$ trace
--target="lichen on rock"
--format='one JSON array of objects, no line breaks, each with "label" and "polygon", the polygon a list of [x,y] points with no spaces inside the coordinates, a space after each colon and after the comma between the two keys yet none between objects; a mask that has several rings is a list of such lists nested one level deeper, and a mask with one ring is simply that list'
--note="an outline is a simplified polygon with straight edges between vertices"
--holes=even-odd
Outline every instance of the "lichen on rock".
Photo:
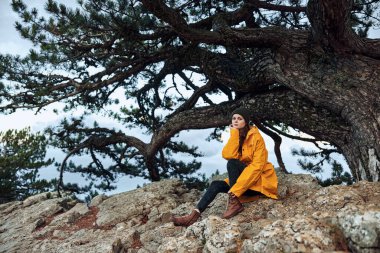
[{"label": "lichen on rock", "polygon": [[311,175],[298,175],[278,173],[280,198],[276,200],[262,197],[255,201],[243,204],[246,210],[229,220],[221,219],[227,200],[226,194],[219,194],[197,222],[187,228],[174,226],[170,220],[171,214],[180,215],[189,213],[203,194],[196,190],[188,190],[180,180],[165,180],[149,184],[141,188],[111,196],[102,195],[94,198],[88,206],[66,197],[60,198],[55,194],[44,194],[33,196],[22,202],[13,202],[0,205],[0,253],[11,252],[135,252],[141,253],[160,252],[321,252],[362,252],[371,253],[380,252],[380,183],[362,181],[351,186],[333,186],[322,188]]}]

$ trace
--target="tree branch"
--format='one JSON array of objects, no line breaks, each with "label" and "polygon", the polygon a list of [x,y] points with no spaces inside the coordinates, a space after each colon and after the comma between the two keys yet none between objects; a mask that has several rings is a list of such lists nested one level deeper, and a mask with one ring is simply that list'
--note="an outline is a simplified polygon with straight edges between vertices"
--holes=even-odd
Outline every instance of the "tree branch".
[{"label": "tree branch", "polygon": [[261,8],[263,9],[276,11],[287,12],[292,12],[297,13],[302,12],[306,12],[306,7],[302,6],[291,6],[272,4],[268,3],[268,2],[256,0],[247,0],[246,2],[250,3],[253,6],[257,8]]},{"label": "tree branch", "polygon": [[198,101],[199,97],[202,97],[204,101],[211,105],[215,104],[206,96],[207,92],[211,91],[213,88],[213,83],[214,82],[210,81],[205,85],[201,87],[198,87],[194,85],[191,81],[183,72],[179,72],[178,75],[185,81],[187,85],[188,85],[195,90],[191,97],[176,110],[176,113],[194,107],[195,103]]},{"label": "tree branch", "polygon": [[275,153],[279,166],[283,172],[287,174],[289,173],[286,169],[285,165],[282,158],[280,147],[282,140],[281,136],[280,136],[274,132],[265,127],[261,122],[256,116],[254,116],[250,118],[252,118],[255,125],[263,132],[269,136],[273,139],[275,143],[274,148]]},{"label": "tree branch", "polygon": [[[236,29],[226,29],[221,32],[215,32],[203,29],[196,29],[187,24],[186,22],[177,11],[166,6],[162,0],[141,0],[145,8],[146,8],[163,21],[167,23],[182,37],[195,43],[204,43],[224,45],[227,46],[233,44],[234,46],[279,47],[286,43],[286,39],[294,33],[300,34],[304,34],[304,39],[299,42],[301,44],[305,44],[307,41],[307,32],[301,31],[289,31],[280,27],[271,27],[256,29],[246,29],[242,30]],[[223,19],[228,24],[226,20],[221,16],[217,16],[219,19]],[[213,18],[213,27],[215,22]]]},{"label": "tree branch", "polygon": [[[171,116],[161,128],[153,134],[149,145],[147,154],[153,154],[168,141],[174,135],[184,129],[203,129],[228,125],[230,120],[229,116],[234,109],[243,106],[251,110],[254,115],[263,120],[278,120],[311,135],[315,136],[319,139],[331,142],[337,138],[343,140],[342,133],[350,134],[345,122],[341,122],[338,116],[322,109],[318,110],[309,101],[290,90],[280,90],[271,94],[255,95],[248,95],[239,100],[219,104],[211,106],[190,109]],[[292,113],[289,114],[288,108],[292,108]],[[327,132],[325,131],[326,127],[331,130]],[[311,123],[314,127],[310,128]]]},{"label": "tree branch", "polygon": [[332,48],[336,52],[340,54],[351,54],[352,52],[365,55],[376,59],[380,59],[380,51],[379,42],[376,40],[365,39],[361,38],[353,32],[350,16],[353,5],[353,0],[337,0],[333,1],[327,0],[309,0],[307,8],[307,15],[311,23],[314,42],[321,45],[326,49]]},{"label": "tree branch", "polygon": [[[4,109],[15,109],[24,108],[28,109],[37,108],[41,108],[53,103],[82,94],[86,94],[92,91],[98,90],[104,87],[115,84],[120,83],[126,79],[141,72],[147,66],[152,63],[161,61],[169,57],[170,51],[162,51],[151,56],[131,62],[122,62],[116,65],[112,68],[110,68],[98,73],[83,81],[83,83],[78,82],[73,79],[62,76],[59,77],[67,82],[58,82],[58,85],[51,84],[52,80],[56,75],[51,76],[47,75],[38,74],[39,79],[42,75],[44,79],[39,87],[32,87],[36,89],[46,89],[44,92],[51,94],[52,99],[49,100],[35,101],[33,97],[23,94],[14,95],[10,94],[4,95],[8,98],[15,101],[0,107]],[[102,80],[102,76],[112,76],[108,79]],[[33,77],[34,73],[30,73],[27,78]],[[14,73],[14,70],[8,70]],[[28,83],[29,79],[24,81]],[[94,82],[90,80],[99,80]],[[126,70],[123,68],[130,67]]]},{"label": "tree branch", "polygon": [[318,141],[318,140],[314,138],[303,138],[298,136],[292,135],[291,135],[272,126],[271,125],[264,122],[263,123],[264,125],[269,128],[283,136],[296,140],[298,140],[302,141],[316,143],[314,142]]}]

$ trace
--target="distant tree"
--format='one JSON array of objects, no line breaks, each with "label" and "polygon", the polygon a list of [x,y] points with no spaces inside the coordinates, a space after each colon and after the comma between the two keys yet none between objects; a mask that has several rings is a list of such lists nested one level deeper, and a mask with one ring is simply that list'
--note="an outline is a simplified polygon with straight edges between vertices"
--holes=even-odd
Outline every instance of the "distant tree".
[{"label": "distant tree", "polygon": [[[285,170],[280,154],[281,135],[287,135],[280,127],[297,129],[314,137],[300,139],[311,142],[327,141],[345,156],[355,180],[380,181],[380,85],[380,40],[366,38],[370,27],[379,26],[379,1],[355,0],[311,0],[307,1],[213,0],[198,1],[190,0],[106,0],[78,1],[80,8],[70,8],[55,1],[48,0],[45,7],[48,14],[41,16],[36,9],[29,9],[21,0],[12,0],[12,6],[22,20],[15,25],[23,37],[33,42],[36,47],[25,57],[6,55],[0,56],[0,77],[6,80],[0,90],[3,111],[8,114],[20,108],[41,109],[57,101],[65,102],[65,112],[84,107],[86,115],[100,111],[117,120],[127,128],[142,129],[148,138],[148,142],[139,139],[127,130],[85,126],[81,118],[66,120],[50,131],[57,145],[68,153],[61,165],[61,171],[69,169],[66,165],[71,156],[87,154],[92,160],[91,164],[71,169],[104,176],[106,185],[117,171],[134,176],[141,176],[156,181],[162,178],[192,175],[200,165],[195,161],[186,163],[173,158],[175,153],[180,152],[196,159],[203,151],[173,139],[181,130],[219,128],[228,125],[230,112],[243,105],[252,111],[254,123],[276,141],[275,150],[279,164]],[[113,94],[121,90],[126,97],[119,110],[107,111],[106,106],[120,103]]]},{"label": "distant tree", "polygon": [[8,130],[5,132],[0,132],[0,203],[16,200],[22,200],[29,196],[50,190],[53,186],[51,182],[43,179],[39,179],[39,169],[51,165],[53,161],[52,159],[45,160],[47,142],[45,137],[38,133],[32,134],[29,128],[19,130]]}]

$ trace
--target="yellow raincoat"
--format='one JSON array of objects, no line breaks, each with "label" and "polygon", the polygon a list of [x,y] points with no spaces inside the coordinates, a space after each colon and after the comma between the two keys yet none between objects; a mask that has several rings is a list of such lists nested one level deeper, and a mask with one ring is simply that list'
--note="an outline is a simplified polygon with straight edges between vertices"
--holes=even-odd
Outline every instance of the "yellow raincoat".
[{"label": "yellow raincoat", "polygon": [[[260,192],[270,198],[277,199],[277,188],[278,182],[273,165],[268,160],[268,153],[263,139],[256,126],[251,126],[242,147],[242,155],[239,155],[238,149],[239,147],[239,130],[235,128],[230,128],[230,137],[227,143],[223,148],[222,155],[226,160],[235,159],[239,160],[247,165],[242,173],[237,180],[234,186],[229,190],[238,197],[241,202],[246,202],[254,200],[258,198],[257,196],[246,196],[242,194],[249,189]],[[228,177],[225,181],[229,183]]]}]

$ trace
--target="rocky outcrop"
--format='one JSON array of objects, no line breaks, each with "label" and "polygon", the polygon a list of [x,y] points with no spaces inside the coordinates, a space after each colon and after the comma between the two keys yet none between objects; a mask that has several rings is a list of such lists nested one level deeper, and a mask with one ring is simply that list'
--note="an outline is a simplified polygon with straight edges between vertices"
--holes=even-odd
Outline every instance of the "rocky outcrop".
[{"label": "rocky outcrop", "polygon": [[225,208],[227,196],[221,193],[203,214],[200,220],[188,228],[176,227],[170,222],[170,215],[187,214],[194,206],[202,193],[195,190],[188,191],[179,180],[167,180],[150,184],[142,188],[108,197],[103,195],[95,197],[89,205],[73,200],[68,197],[59,198],[53,193],[40,194],[29,198],[22,202],[13,202],[0,205],[0,252],[113,252],[117,253],[128,252],[144,253],[155,252],[303,252],[366,252],[371,253],[380,252],[380,183],[362,181],[352,186],[332,186],[324,188],[320,187],[311,175],[284,175],[279,172],[279,200],[261,198],[253,202],[244,204],[246,210],[228,221],[220,218]]}]

